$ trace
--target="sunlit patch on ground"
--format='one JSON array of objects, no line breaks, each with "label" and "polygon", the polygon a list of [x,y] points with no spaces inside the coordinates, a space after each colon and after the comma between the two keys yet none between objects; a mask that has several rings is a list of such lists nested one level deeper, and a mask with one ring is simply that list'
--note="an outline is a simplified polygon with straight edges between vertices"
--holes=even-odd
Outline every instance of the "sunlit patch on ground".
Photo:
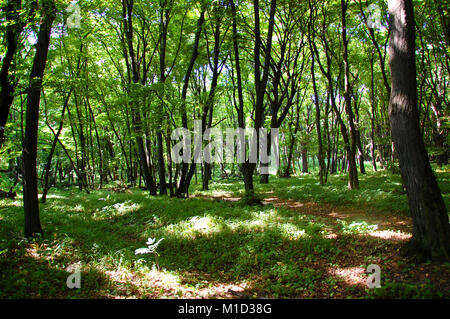
[{"label": "sunlit patch on ground", "polygon": [[380,230],[378,231],[373,231],[368,233],[370,236],[382,239],[389,240],[406,240],[411,239],[412,235],[408,233],[404,233],[400,231],[386,230]]},{"label": "sunlit patch on ground", "polygon": [[226,201],[233,202],[237,202],[242,199],[239,197],[235,197],[227,196],[222,198],[222,199]]},{"label": "sunlit patch on ground", "polygon": [[48,199],[64,199],[64,197],[60,195],[54,194],[49,194],[45,197]]},{"label": "sunlit patch on ground", "polygon": [[77,212],[83,212],[84,210],[84,209],[83,205],[79,204],[78,204],[74,207],[73,207],[72,211]]},{"label": "sunlit patch on ground", "polygon": [[[276,183],[293,183],[294,179],[286,181],[273,178],[272,189],[256,193],[263,196],[263,205],[245,205],[240,201],[243,193],[241,181],[216,186],[227,189],[215,192],[216,183],[211,183],[211,191],[194,191],[191,198],[185,199],[151,196],[137,188],[125,193],[113,193],[107,190],[96,190],[88,194],[54,189],[56,195],[40,208],[46,238],[30,242],[23,241],[23,207],[19,199],[17,208],[5,200],[0,202],[1,229],[0,234],[0,298],[23,297],[33,288],[30,297],[59,298],[348,298],[371,298],[373,291],[367,289],[366,282],[368,276],[365,272],[368,264],[378,264],[382,270],[382,286],[391,289],[387,297],[401,298],[405,283],[409,285],[407,297],[420,297],[437,292],[448,295],[450,267],[430,264],[413,265],[398,254],[402,245],[411,238],[411,217],[390,211],[378,212],[356,204],[342,205],[313,199],[285,199],[281,193],[291,188],[296,192],[305,192],[307,185],[278,187]],[[68,289],[65,282],[72,270],[67,266],[82,263],[82,289]],[[159,239],[164,238],[155,254],[136,256],[135,250],[144,246],[148,237]],[[357,196],[358,192],[348,194],[345,184],[342,189],[336,188],[337,196]]]},{"label": "sunlit patch on ground", "polygon": [[328,273],[333,276],[340,278],[345,281],[348,285],[357,286],[357,285],[361,286],[366,285],[367,279],[365,275],[365,271],[363,268],[359,267],[353,267],[343,268],[333,267],[328,269]]},{"label": "sunlit patch on ground", "polygon": [[104,218],[109,218],[118,216],[122,216],[128,213],[139,210],[141,207],[141,205],[134,203],[130,200],[127,201],[118,203],[117,203],[99,208],[94,212],[94,217],[101,219]]},{"label": "sunlit patch on ground", "polygon": [[33,246],[34,247],[29,247],[25,249],[28,255],[34,259],[37,260],[41,259],[41,257],[39,253],[38,254],[38,250],[37,248]]},{"label": "sunlit patch on ground", "polygon": [[23,204],[21,198],[17,197],[16,198],[15,200],[5,199],[0,199],[0,209],[8,209],[8,207],[18,207],[16,208],[22,207]]},{"label": "sunlit patch on ground", "polygon": [[192,225],[193,229],[199,231],[203,231],[208,232],[213,226],[214,228],[214,222],[211,217],[207,216],[201,217],[196,216],[192,218],[191,218],[190,222]]},{"label": "sunlit patch on ground", "polygon": [[[193,193],[190,197],[194,198],[200,196],[204,195],[206,193],[211,196],[214,197],[225,197],[232,196],[233,193],[229,191],[214,189],[215,190],[205,191],[197,191]],[[223,186],[230,186],[227,184]]]},{"label": "sunlit patch on ground", "polygon": [[325,235],[324,238],[329,239],[337,239],[338,237],[339,236],[335,233],[329,233]]},{"label": "sunlit patch on ground", "polygon": [[200,274],[191,274],[187,272],[180,274],[172,271],[168,271],[164,269],[160,270],[154,266],[145,272],[133,273],[121,268],[111,271],[104,272],[113,282],[131,285],[139,288],[139,297],[144,298],[162,297],[177,298],[231,298],[235,297],[244,291],[247,287],[245,283],[241,284],[233,283],[224,283],[215,281],[199,279]]}]

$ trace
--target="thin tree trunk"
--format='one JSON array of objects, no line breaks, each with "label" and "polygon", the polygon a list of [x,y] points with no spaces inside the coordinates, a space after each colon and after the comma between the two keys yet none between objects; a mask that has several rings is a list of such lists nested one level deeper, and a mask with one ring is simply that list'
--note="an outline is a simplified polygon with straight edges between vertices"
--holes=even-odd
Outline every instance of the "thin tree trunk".
[{"label": "thin tree trunk", "polygon": [[371,151],[372,165],[373,169],[376,173],[377,169],[375,151],[375,106],[376,108],[375,101],[374,76],[374,64],[373,57],[370,58],[371,70],[371,75],[370,98],[370,102],[371,106],[370,109],[371,129],[371,133],[370,137],[371,141],[370,150]]},{"label": "thin tree trunk", "polygon": [[[199,45],[200,37],[205,19],[205,12],[203,9],[197,22],[197,29],[195,35],[193,48],[189,64],[185,75],[182,92],[182,124],[185,129],[188,128],[186,107],[186,103],[187,91],[191,74],[193,70],[195,62],[199,54],[198,49]],[[189,183],[193,176],[195,169],[195,160],[191,165],[189,170],[189,164],[183,162],[181,165],[181,170],[180,181],[179,186],[176,192],[176,196],[184,196],[181,194],[188,196]]]},{"label": "thin tree trunk", "polygon": [[323,146],[322,139],[321,126],[320,119],[321,121],[320,108],[320,104],[316,85],[315,78],[315,71],[314,73],[315,64],[314,53],[312,56],[311,70],[313,86],[314,96],[314,100],[316,111],[316,127],[318,142],[318,151],[319,177],[320,185],[323,186],[324,182],[325,168],[326,170],[325,163],[323,157]]},{"label": "thin tree trunk", "polygon": [[44,170],[45,174],[44,175],[44,183],[43,192],[41,198],[41,203],[45,203],[46,201],[46,197],[51,186],[48,181],[49,179],[50,169],[53,156],[61,131],[62,133],[65,112],[69,102],[72,91],[71,89],[68,94],[65,100],[62,111],[61,112],[61,117],[59,126],[53,141],[52,144],[50,152],[48,156],[46,164]]},{"label": "thin tree trunk", "polygon": [[359,189],[358,173],[356,161],[357,134],[354,120],[354,116],[352,108],[351,98],[350,91],[351,93],[350,78],[350,70],[348,56],[348,45],[346,21],[346,14],[348,6],[348,0],[341,0],[342,28],[343,50],[344,72],[344,92],[345,108],[347,115],[349,124],[350,132],[351,144],[348,149],[348,153],[347,155],[349,163],[349,183],[348,185],[349,189]]}]

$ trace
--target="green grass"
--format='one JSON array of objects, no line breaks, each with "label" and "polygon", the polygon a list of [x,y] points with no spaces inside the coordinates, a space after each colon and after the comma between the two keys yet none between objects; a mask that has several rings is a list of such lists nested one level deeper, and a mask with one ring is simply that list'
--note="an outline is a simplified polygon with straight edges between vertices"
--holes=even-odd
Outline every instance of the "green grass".
[{"label": "green grass", "polygon": [[[316,172],[309,174],[303,174],[297,177],[289,178],[270,177],[270,183],[266,185],[259,184],[255,177],[255,194],[265,194],[272,192],[269,196],[276,196],[283,199],[290,199],[302,202],[309,201],[319,203],[326,203],[338,206],[346,206],[361,207],[368,210],[392,214],[409,215],[409,211],[406,193],[402,187],[401,176],[382,170],[377,172],[369,171],[365,174],[359,174],[360,189],[349,191],[347,187],[348,178],[347,174],[329,175],[328,182],[325,186],[320,186]],[[200,191],[200,187],[193,187],[194,191],[205,194],[216,195],[222,195],[243,196],[243,183],[237,179],[230,179],[211,184],[210,191],[204,192]],[[448,208],[450,203],[450,164],[440,169],[435,168],[435,172],[441,192]]]},{"label": "green grass", "polygon": [[[151,272],[156,260],[154,255],[135,255],[134,250],[145,246],[148,237],[164,239],[158,248],[158,264],[162,272],[179,278],[181,273],[192,271],[207,274],[214,280],[245,280],[248,274],[256,272],[265,277],[279,276],[278,262],[289,266],[283,280],[289,280],[290,274],[302,264],[296,259],[309,253],[319,252],[323,255],[331,249],[330,242],[317,235],[317,228],[312,228],[306,216],[293,216],[292,212],[276,210],[272,208],[248,208],[207,199],[181,199],[150,197],[138,190],[128,194],[115,194],[105,201],[98,198],[107,198],[107,191],[96,191],[89,195],[73,191],[59,191],[50,195],[48,204],[41,205],[41,221],[44,226],[47,239],[30,244],[21,239],[22,211],[20,199],[13,202],[2,201],[1,218],[1,247],[0,264],[3,270],[0,281],[0,297],[23,297],[26,292],[16,288],[30,285],[29,296],[43,296],[50,297],[71,295],[72,291],[65,288],[66,266],[81,261],[85,268],[85,276],[99,279],[105,285],[105,279],[98,270],[107,271],[122,269],[124,273],[135,272],[144,277],[144,273]],[[36,261],[29,258],[27,250],[37,248],[39,257]],[[81,296],[90,296],[94,292],[80,289]],[[25,272],[15,272],[15,268],[22,263]],[[57,278],[50,279],[43,276],[47,271]],[[52,287],[55,280],[60,282],[57,288]],[[108,285],[97,287],[108,290]],[[305,239],[292,240],[300,237]]]},{"label": "green grass", "polygon": [[[164,298],[195,297],[204,292],[216,297],[221,285],[239,285],[252,297],[334,297],[333,287],[345,285],[351,296],[373,298],[366,288],[348,286],[343,279],[329,273],[330,267],[344,267],[342,260],[363,254],[366,247],[359,244],[358,236],[372,230],[368,223],[331,225],[321,218],[271,206],[246,206],[238,202],[228,202],[203,197],[184,199],[150,196],[145,192],[136,189],[126,193],[116,193],[106,190],[98,190],[87,194],[71,189],[52,189],[46,204],[41,205],[41,220],[45,233],[45,239],[38,239],[28,242],[23,237],[23,211],[21,195],[14,201],[4,199],[0,201],[0,298],[107,298],[111,297]],[[330,185],[320,189],[313,176],[284,179],[272,178],[269,185],[256,184],[258,193],[272,192],[281,198],[331,203],[339,205],[365,205],[374,209],[394,213],[404,214],[406,196],[398,192],[398,178],[382,172],[361,177],[361,191],[346,191],[345,176],[330,177]],[[231,180],[213,183],[210,191],[200,192],[194,184],[192,193],[205,195],[234,195],[242,193],[241,182]],[[68,289],[65,281],[71,272],[68,267],[77,263],[82,270],[82,289]],[[148,238],[164,239],[157,248],[158,254],[135,255],[135,250],[144,247]],[[402,296],[394,286],[385,294]],[[445,189],[448,176],[442,173],[439,178]],[[342,237],[338,240],[326,236],[337,231]],[[368,246],[380,245],[381,240],[370,240]]]}]

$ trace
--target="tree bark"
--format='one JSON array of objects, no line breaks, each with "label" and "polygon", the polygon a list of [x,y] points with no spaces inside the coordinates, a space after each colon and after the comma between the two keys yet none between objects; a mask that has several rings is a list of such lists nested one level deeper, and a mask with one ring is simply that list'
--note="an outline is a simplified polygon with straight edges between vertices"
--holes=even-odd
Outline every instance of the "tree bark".
[{"label": "tree bark", "polygon": [[[269,74],[269,70],[271,57],[272,41],[272,36],[274,31],[274,27],[276,6],[276,0],[271,0],[270,4],[270,8],[268,28],[266,43],[264,53],[265,58],[264,65],[261,70],[260,52],[261,54],[262,45],[260,25],[260,12],[259,1],[255,0],[253,4],[255,20],[255,30],[254,56],[255,66],[254,70],[255,84],[255,93],[256,99],[254,107],[254,129],[256,130],[257,148],[259,151],[259,129],[263,127],[264,121],[264,100]],[[246,197],[252,201],[254,197],[253,176],[256,163],[251,163],[250,161],[246,161],[242,166],[241,171],[244,177],[245,191]]]},{"label": "tree bark", "polygon": [[389,114],[391,133],[399,160],[402,177],[406,188],[413,224],[413,237],[403,252],[417,260],[450,261],[450,226],[446,207],[430,164],[420,130],[417,97],[417,88],[415,54],[415,28],[413,4],[411,0],[388,0],[391,30],[389,51],[390,55],[390,65],[392,80],[391,95],[389,107]]},{"label": "tree bark", "polygon": [[56,8],[53,0],[48,0],[41,3],[42,7],[41,25],[39,31],[34,59],[30,76],[30,81],[28,89],[25,136],[23,144],[24,182],[23,190],[24,192],[23,196],[25,220],[24,231],[27,238],[35,237],[38,234],[44,235],[40,222],[36,167],[37,157],[37,146],[40,98],[42,83],[47,59],[51,30],[53,22],[56,16]]},{"label": "tree bark", "polygon": [[[188,129],[186,106],[186,101],[187,93],[190,77],[194,67],[195,62],[199,54],[198,49],[199,45],[200,37],[205,19],[205,9],[203,9],[197,21],[197,29],[195,34],[194,43],[190,60],[185,76],[184,81],[182,92],[182,123],[184,128]],[[189,164],[183,162],[181,165],[181,172],[179,186],[176,191],[176,196],[180,197],[184,195],[188,196],[189,185],[195,171],[196,165],[195,160],[191,165],[189,170]]]},{"label": "tree bark", "polygon": [[[151,195],[157,195],[156,185],[153,177],[151,163],[148,162],[143,139],[141,112],[136,102],[131,105],[132,111],[133,127],[136,135],[136,140],[141,168],[143,173],[145,184]],[[133,45],[133,25],[132,21],[134,0],[123,0],[122,3],[123,24],[125,32],[128,51],[131,61],[132,84],[138,84],[140,76],[138,64]]]},{"label": "tree bark", "polygon": [[344,73],[344,92],[345,108],[347,115],[349,124],[350,132],[351,145],[347,150],[347,155],[349,163],[349,181],[348,185],[349,189],[359,189],[358,172],[356,162],[356,158],[357,134],[354,119],[353,109],[352,108],[351,101],[350,70],[348,56],[348,45],[346,21],[346,14],[348,6],[348,0],[341,0],[342,28],[343,49]]},{"label": "tree bark", "polygon": [[13,65],[13,60],[18,48],[18,40],[24,25],[20,20],[19,15],[21,8],[21,0],[8,0],[5,10],[6,10],[6,30],[5,34],[6,44],[6,53],[2,60],[2,66],[0,70],[0,149],[2,148],[4,140],[4,133],[10,110],[13,101],[14,87],[14,77],[11,73],[10,70]]},{"label": "tree bark", "polygon": [[313,86],[314,96],[314,100],[316,112],[316,129],[318,141],[318,151],[319,177],[319,181],[321,186],[325,185],[324,184],[324,177],[326,168],[325,163],[323,157],[323,145],[322,140],[321,125],[320,121],[321,119],[320,104],[317,90],[315,74],[314,70],[315,64],[314,53],[312,56],[311,70]]}]

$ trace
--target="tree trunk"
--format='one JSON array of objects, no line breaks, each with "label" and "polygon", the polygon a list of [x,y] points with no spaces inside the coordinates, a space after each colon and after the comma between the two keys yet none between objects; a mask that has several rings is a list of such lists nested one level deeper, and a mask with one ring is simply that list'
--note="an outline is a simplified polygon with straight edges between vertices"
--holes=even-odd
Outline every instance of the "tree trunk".
[{"label": "tree trunk", "polygon": [[[264,123],[264,98],[266,93],[266,89],[268,81],[271,56],[272,42],[272,37],[274,28],[276,5],[276,0],[271,0],[270,5],[270,10],[267,36],[265,49],[264,52],[265,59],[263,68],[261,65],[260,56],[261,55],[262,43],[260,25],[260,12],[259,1],[255,0],[253,8],[254,9],[255,25],[255,40],[253,54],[255,65],[254,71],[255,83],[254,127],[256,131],[257,137],[257,148],[259,151],[259,129],[263,127]],[[253,173],[257,163],[243,163],[241,170],[244,176],[245,192],[247,198],[254,198],[253,181]],[[268,174],[266,174],[262,181],[263,183],[267,180],[268,184]]]},{"label": "tree trunk", "polygon": [[370,147],[372,162],[372,166],[374,171],[376,172],[377,170],[376,162],[375,149],[375,106],[376,108],[375,99],[374,78],[374,62],[373,57],[370,58],[371,68],[371,78],[370,99],[370,111],[371,129],[371,133],[370,137],[371,143]]},{"label": "tree trunk", "polygon": [[4,140],[4,132],[13,100],[14,88],[14,75],[10,71],[18,46],[18,40],[24,26],[20,21],[19,16],[21,8],[21,0],[11,0],[7,2],[5,10],[6,12],[6,30],[5,34],[6,44],[6,53],[2,59],[2,66],[0,72],[0,148],[1,150]]},{"label": "tree trunk", "polygon": [[[131,106],[133,127],[136,135],[136,140],[141,168],[143,173],[145,184],[151,195],[156,195],[156,185],[153,177],[151,163],[148,162],[143,139],[142,121],[140,107],[135,101]],[[123,24],[126,36],[127,47],[131,61],[131,66],[132,82],[135,84],[139,83],[140,76],[138,63],[136,57],[133,45],[133,25],[132,21],[133,11],[133,1],[122,0],[122,6]]]},{"label": "tree trunk", "polygon": [[301,150],[302,164],[302,173],[308,173],[308,152],[306,146],[303,146]]},{"label": "tree trunk", "polygon": [[39,233],[43,236],[43,231],[40,223],[39,208],[36,165],[37,159],[37,144],[38,134],[39,112],[40,96],[45,68],[46,64],[52,25],[56,15],[56,9],[53,0],[42,1],[42,20],[39,31],[34,59],[30,76],[30,81],[28,89],[25,136],[23,145],[24,178],[23,195],[25,223],[24,228],[25,236],[28,238],[34,237]]},{"label": "tree trunk", "polygon": [[60,124],[59,125],[58,130],[54,138],[49,155],[48,156],[44,171],[44,183],[43,192],[41,198],[41,203],[45,203],[46,201],[46,197],[51,186],[51,183],[49,186],[49,181],[50,169],[53,156],[55,150],[58,142],[58,140],[63,128],[64,117],[66,108],[67,108],[72,91],[72,89],[68,94],[65,100],[61,114]]},{"label": "tree trunk", "polygon": [[417,97],[417,88],[415,54],[415,29],[413,5],[411,0],[388,0],[391,30],[389,51],[392,82],[389,110],[391,133],[399,160],[402,177],[406,187],[409,205],[413,222],[413,237],[405,248],[404,253],[418,260],[450,261],[450,228],[447,210],[430,164],[420,130]]},{"label": "tree trunk", "polygon": [[344,92],[345,108],[348,118],[349,125],[350,131],[351,145],[347,148],[347,154],[349,165],[349,181],[348,185],[349,189],[359,189],[358,172],[356,162],[357,133],[355,127],[354,116],[351,103],[351,98],[350,91],[351,93],[350,78],[350,71],[348,57],[348,42],[347,36],[346,17],[346,13],[348,6],[348,0],[341,0],[342,28],[343,50],[344,70],[345,68],[344,77],[344,86],[345,90]]},{"label": "tree trunk", "polygon": [[[314,53],[312,56],[311,70],[313,87],[314,95],[314,100],[316,112],[316,127],[318,142],[318,155],[317,153],[319,168],[319,181],[321,186],[325,185],[324,184],[324,177],[326,168],[325,163],[323,157],[323,148],[321,128],[320,120],[321,120],[320,104],[316,84],[315,71],[314,73],[315,63]],[[311,46],[311,51],[313,51],[312,48]]]},{"label": "tree trunk", "polygon": [[[205,20],[205,11],[203,8],[197,21],[197,28],[194,39],[194,44],[191,55],[190,60],[184,79],[183,87],[182,92],[182,108],[181,113],[183,128],[188,129],[186,106],[186,101],[187,93],[190,77],[194,67],[195,62],[199,54],[198,50],[199,46],[200,36],[203,29],[203,25]],[[176,192],[177,197],[184,196],[188,197],[189,184],[195,172],[196,164],[194,160],[190,168],[188,163],[183,162],[181,165],[181,172],[179,186]]]}]

